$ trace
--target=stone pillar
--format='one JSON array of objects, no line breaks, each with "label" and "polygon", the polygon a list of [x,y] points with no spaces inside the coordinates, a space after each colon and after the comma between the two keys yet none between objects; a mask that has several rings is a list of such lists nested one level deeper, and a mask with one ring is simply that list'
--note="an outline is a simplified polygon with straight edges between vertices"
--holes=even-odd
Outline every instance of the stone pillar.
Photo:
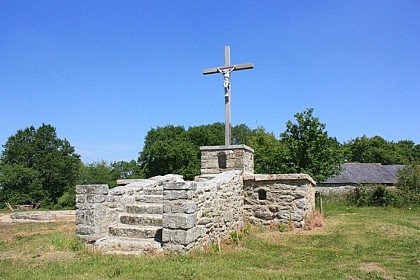
[{"label": "stone pillar", "polygon": [[107,225],[103,223],[106,213],[106,207],[102,204],[106,201],[106,197],[109,191],[108,185],[78,185],[76,188],[76,230],[77,236],[83,239],[89,243],[93,243],[98,239],[106,236],[107,229]]},{"label": "stone pillar", "polygon": [[254,150],[246,145],[231,145],[229,146],[204,146],[200,147],[201,155],[201,175],[214,174],[219,174],[227,171],[231,171],[236,170],[241,171],[245,174],[254,174]]},{"label": "stone pillar", "polygon": [[177,183],[168,183],[163,185],[163,223],[162,240],[164,250],[172,252],[188,252],[194,245],[198,237],[197,234],[197,205],[194,199],[196,188],[196,183],[192,182],[181,182]]}]

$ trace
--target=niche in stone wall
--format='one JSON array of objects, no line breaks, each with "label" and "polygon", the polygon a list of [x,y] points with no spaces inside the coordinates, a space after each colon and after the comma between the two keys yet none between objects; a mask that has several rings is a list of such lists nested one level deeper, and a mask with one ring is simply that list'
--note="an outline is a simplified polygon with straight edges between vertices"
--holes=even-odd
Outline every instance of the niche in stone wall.
[{"label": "niche in stone wall", "polygon": [[267,199],[267,195],[266,190],[262,189],[258,190],[258,200],[265,200]]},{"label": "niche in stone wall", "polygon": [[218,158],[218,167],[221,169],[226,169],[226,154],[223,152],[219,152],[217,156]]}]

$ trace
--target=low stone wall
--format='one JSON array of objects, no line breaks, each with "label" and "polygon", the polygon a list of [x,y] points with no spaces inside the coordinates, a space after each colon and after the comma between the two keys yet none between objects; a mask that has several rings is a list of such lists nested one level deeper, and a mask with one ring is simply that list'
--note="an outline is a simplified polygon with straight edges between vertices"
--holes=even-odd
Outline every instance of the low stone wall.
[{"label": "low stone wall", "polygon": [[315,209],[315,188],[314,190],[315,181],[309,175],[303,174],[289,174],[267,175],[254,174],[250,175],[244,175],[244,190],[245,194],[244,203],[244,213],[246,222],[253,224],[261,224],[268,225],[272,223],[287,223],[291,222],[297,227],[301,227],[305,224],[305,219],[311,216]]},{"label": "low stone wall", "polygon": [[163,236],[162,238],[164,249],[173,252],[187,252],[195,249],[199,250],[218,242],[218,240],[229,238],[229,232],[241,229],[243,226],[243,217],[242,208],[243,204],[242,187],[242,178],[238,172],[231,171],[218,175],[212,180],[201,182],[187,182],[175,184],[168,184],[164,185]]},{"label": "low stone wall", "polygon": [[319,184],[321,185],[316,186],[315,188],[316,192],[320,193],[324,196],[331,196],[340,198],[344,198],[358,186],[356,185],[350,185],[334,186],[330,186]]}]

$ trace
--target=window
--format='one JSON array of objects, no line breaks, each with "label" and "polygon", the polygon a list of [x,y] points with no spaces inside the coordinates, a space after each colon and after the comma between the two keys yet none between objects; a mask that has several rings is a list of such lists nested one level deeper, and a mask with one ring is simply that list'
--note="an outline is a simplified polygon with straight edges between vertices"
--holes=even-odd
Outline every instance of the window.
[{"label": "window", "polygon": [[264,189],[260,189],[259,191],[258,189],[258,200],[266,200],[267,195],[265,190]]},{"label": "window", "polygon": [[220,152],[219,154],[218,152],[218,165],[220,169],[226,169],[226,154],[224,152]]}]

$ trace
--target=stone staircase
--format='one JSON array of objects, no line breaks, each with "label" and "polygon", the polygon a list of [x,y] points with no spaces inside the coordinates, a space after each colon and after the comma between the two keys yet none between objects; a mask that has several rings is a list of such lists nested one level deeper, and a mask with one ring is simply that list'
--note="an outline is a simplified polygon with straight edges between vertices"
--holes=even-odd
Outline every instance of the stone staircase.
[{"label": "stone staircase", "polygon": [[154,187],[149,189],[147,188],[135,195],[133,203],[125,205],[125,211],[120,214],[118,218],[118,223],[108,227],[108,233],[106,237],[96,241],[95,246],[109,253],[119,254],[142,255],[157,253],[161,252],[162,248],[161,244],[162,240],[163,192],[162,187],[158,188]]}]

